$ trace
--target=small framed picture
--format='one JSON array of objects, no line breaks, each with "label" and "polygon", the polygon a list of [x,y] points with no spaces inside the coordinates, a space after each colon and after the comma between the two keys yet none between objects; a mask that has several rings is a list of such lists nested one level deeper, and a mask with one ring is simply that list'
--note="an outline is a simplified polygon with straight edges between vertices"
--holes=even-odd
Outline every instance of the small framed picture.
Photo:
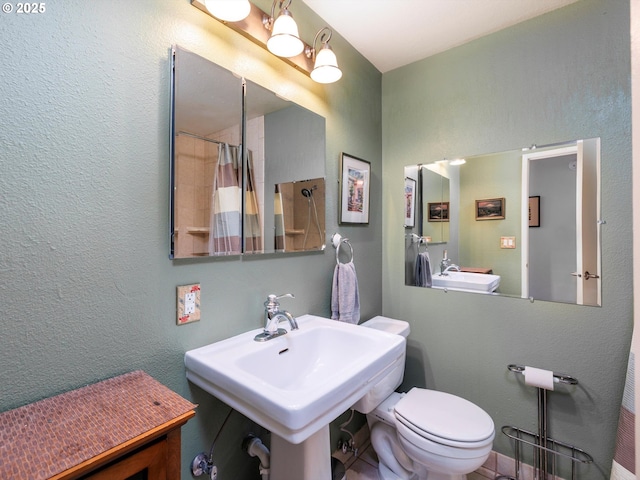
[{"label": "small framed picture", "polygon": [[428,222],[449,222],[449,202],[436,202],[432,203],[428,203]]},{"label": "small framed picture", "polygon": [[343,152],[341,156],[340,199],[340,215],[339,219],[341,224],[369,224],[369,202],[371,175],[371,166],[369,162],[350,155]]},{"label": "small framed picture", "polygon": [[540,227],[540,196],[529,196],[529,227]]},{"label": "small framed picture", "polygon": [[476,220],[496,220],[505,219],[505,213],[506,203],[505,198],[495,198],[491,199],[475,200],[476,208]]},{"label": "small framed picture", "polygon": [[415,226],[415,218],[416,184],[416,180],[408,177],[405,178],[404,193],[404,224],[405,228]]}]

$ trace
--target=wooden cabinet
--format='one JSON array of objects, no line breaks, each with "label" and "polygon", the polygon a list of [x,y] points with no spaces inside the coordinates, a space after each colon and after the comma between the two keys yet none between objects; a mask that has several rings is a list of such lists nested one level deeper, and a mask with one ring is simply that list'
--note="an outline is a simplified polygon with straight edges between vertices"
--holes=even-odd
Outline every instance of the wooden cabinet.
[{"label": "wooden cabinet", "polygon": [[180,427],[196,413],[192,411],[179,417],[118,446],[51,478],[53,480],[174,480],[180,478],[180,460],[181,434]]},{"label": "wooden cabinet", "polygon": [[123,458],[116,461],[95,473],[81,477],[86,480],[135,480],[139,479],[152,480],[167,480],[167,464],[166,460],[167,448],[167,443],[166,439],[161,439]]},{"label": "wooden cabinet", "polygon": [[[0,414],[0,457],[9,460],[0,464],[0,478],[28,478],[33,480],[180,480],[181,446],[181,428],[195,413],[195,405],[163,386],[142,371],[127,374]],[[34,464],[33,455],[38,455],[38,462]],[[33,432],[39,432],[35,441]]]}]

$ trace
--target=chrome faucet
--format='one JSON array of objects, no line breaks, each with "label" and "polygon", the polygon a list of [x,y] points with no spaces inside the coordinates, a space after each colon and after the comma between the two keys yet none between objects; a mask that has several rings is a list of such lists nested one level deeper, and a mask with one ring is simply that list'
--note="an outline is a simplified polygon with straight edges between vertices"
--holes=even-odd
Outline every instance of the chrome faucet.
[{"label": "chrome faucet", "polygon": [[262,333],[255,336],[254,341],[263,342],[277,337],[286,334],[287,330],[278,327],[279,323],[284,320],[288,321],[290,325],[290,330],[295,330],[299,328],[296,319],[288,312],[280,309],[279,299],[285,297],[295,298],[293,294],[288,294],[278,295],[270,294],[264,303],[265,309],[265,325]]},{"label": "chrome faucet", "polygon": [[440,263],[440,275],[445,275],[447,271],[447,268],[451,266],[452,264],[451,260],[448,258],[447,254],[447,250],[444,250],[443,254],[443,258]]},{"label": "chrome faucet", "polygon": [[452,263],[451,259],[447,255],[447,250],[444,250],[443,257],[440,263],[440,276],[447,276],[449,271],[455,271],[460,272],[460,267]]}]

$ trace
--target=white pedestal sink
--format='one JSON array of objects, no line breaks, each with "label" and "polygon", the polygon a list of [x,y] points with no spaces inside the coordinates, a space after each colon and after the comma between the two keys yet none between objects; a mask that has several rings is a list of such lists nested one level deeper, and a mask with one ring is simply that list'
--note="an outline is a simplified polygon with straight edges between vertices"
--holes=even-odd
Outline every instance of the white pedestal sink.
[{"label": "white pedestal sink", "polygon": [[475,273],[471,272],[461,272],[451,271],[444,274],[434,274],[432,278],[432,287],[436,288],[478,293],[491,294],[500,286],[500,275]]},{"label": "white pedestal sink", "polygon": [[186,376],[189,380],[254,421],[271,431],[271,477],[280,480],[331,480],[331,451],[328,425],[369,391],[382,376],[405,361],[405,339],[401,336],[310,315],[304,315],[297,318],[299,329],[265,342],[255,342],[254,337],[261,329],[251,331],[185,353]]}]

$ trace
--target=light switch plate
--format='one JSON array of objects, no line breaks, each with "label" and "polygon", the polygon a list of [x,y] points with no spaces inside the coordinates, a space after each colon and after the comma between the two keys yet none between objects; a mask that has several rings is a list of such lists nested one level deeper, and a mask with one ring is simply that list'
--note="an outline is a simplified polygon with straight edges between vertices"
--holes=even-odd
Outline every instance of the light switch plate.
[{"label": "light switch plate", "polygon": [[177,286],[177,325],[182,325],[200,320],[200,291],[201,293],[200,284],[190,284],[192,285]]},{"label": "light switch plate", "polygon": [[503,249],[515,249],[516,247],[516,237],[514,236],[504,236],[500,238],[500,248]]}]

